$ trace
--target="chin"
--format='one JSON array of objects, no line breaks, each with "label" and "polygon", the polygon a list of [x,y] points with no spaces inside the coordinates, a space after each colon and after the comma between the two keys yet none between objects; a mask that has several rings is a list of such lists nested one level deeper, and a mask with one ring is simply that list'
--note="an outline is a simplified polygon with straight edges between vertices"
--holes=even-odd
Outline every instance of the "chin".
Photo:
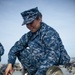
[{"label": "chin", "polygon": [[32,32],[33,33],[38,32],[34,30],[30,32]]},{"label": "chin", "polygon": [[36,31],[30,31],[33,33],[38,32]]}]

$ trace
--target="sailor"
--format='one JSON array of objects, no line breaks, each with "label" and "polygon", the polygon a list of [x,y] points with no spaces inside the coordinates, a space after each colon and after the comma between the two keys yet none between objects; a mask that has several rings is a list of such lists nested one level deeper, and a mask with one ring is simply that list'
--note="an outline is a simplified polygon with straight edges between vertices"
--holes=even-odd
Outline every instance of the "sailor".
[{"label": "sailor", "polygon": [[8,64],[7,68],[5,72],[5,75],[9,74],[8,73],[12,74],[13,64],[14,66],[16,58],[17,56],[19,60],[23,66],[23,68],[27,69],[27,70],[29,74],[27,75],[46,75],[46,72],[47,70],[50,66],[64,64],[69,63],[70,59],[69,55],[68,54],[65,49],[61,39],[57,31],[48,25],[46,23],[42,22],[42,15],[40,11],[39,12],[38,7],[36,7],[31,9],[30,9],[23,12],[21,14],[24,20],[24,21],[22,25],[26,25],[26,26],[30,31],[24,34],[14,45],[10,50],[8,56]]}]

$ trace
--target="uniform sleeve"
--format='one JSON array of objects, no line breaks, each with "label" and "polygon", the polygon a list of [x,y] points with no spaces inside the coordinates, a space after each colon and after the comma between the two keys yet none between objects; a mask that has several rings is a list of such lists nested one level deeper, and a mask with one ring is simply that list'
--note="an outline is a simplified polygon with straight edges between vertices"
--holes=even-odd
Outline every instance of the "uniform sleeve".
[{"label": "uniform sleeve", "polygon": [[8,54],[8,63],[10,63],[14,65],[16,58],[16,57],[20,51],[21,51],[25,50],[23,49],[27,47],[28,38],[28,34],[26,34],[22,36],[20,40],[16,42],[12,48],[10,50]]},{"label": "uniform sleeve", "polygon": [[1,62],[1,57],[4,53],[4,48],[2,44],[0,42],[0,60]]},{"label": "uniform sleeve", "polygon": [[[63,65],[70,62],[70,58],[66,50],[65,49],[61,39],[58,33],[56,32],[52,32],[54,33],[47,32],[46,35],[45,34],[43,41],[44,39],[45,48],[46,54],[48,57],[49,59],[50,57],[50,61],[54,63],[51,64],[58,64],[59,66],[59,64],[62,65]],[[52,59],[52,60],[51,61],[51,59]]]},{"label": "uniform sleeve", "polygon": [[4,53],[4,48],[2,44],[0,42],[0,55],[1,57]]}]

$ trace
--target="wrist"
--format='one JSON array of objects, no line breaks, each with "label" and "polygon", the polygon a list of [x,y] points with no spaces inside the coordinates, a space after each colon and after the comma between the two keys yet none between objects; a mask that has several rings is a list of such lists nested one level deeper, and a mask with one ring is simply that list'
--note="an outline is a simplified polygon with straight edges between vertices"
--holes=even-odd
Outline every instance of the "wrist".
[{"label": "wrist", "polygon": [[8,63],[8,66],[13,68],[13,65],[10,63]]}]

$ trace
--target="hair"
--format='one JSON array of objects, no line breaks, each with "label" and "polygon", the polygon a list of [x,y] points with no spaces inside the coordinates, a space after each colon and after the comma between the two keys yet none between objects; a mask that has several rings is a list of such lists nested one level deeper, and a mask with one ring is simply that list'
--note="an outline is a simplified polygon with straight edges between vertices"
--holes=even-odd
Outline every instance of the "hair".
[{"label": "hair", "polygon": [[37,19],[39,19],[39,17],[42,18],[42,14],[39,12],[36,18]]}]

